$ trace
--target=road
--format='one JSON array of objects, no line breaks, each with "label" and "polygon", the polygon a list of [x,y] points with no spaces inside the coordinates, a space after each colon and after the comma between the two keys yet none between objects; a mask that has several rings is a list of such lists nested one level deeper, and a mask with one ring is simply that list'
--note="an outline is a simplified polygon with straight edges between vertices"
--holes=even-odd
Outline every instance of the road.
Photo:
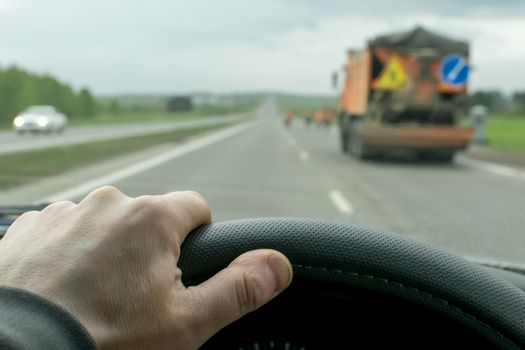
[{"label": "road", "polygon": [[29,135],[19,136],[13,131],[0,131],[0,154],[5,154],[36,149],[40,149],[59,146],[111,139],[133,136],[151,134],[173,130],[216,125],[238,121],[246,115],[227,115],[225,116],[212,116],[195,119],[148,123],[127,123],[107,125],[70,127],[61,135],[54,134],[50,135]]},{"label": "road", "polygon": [[[156,161],[146,160],[142,169],[138,163],[131,169],[118,172],[88,185],[111,183],[129,195],[153,194],[176,190],[192,189],[200,192],[208,199],[215,221],[251,217],[282,216],[321,218],[350,222],[398,232],[441,247],[463,256],[525,264],[525,208],[524,204],[525,183],[523,179],[506,177],[459,164],[425,163],[399,158],[359,162],[339,152],[336,132],[331,129],[308,128],[297,124],[287,130],[282,124],[275,107],[270,105],[257,122],[211,140],[168,155]],[[86,189],[81,187],[61,194],[78,200]]]}]

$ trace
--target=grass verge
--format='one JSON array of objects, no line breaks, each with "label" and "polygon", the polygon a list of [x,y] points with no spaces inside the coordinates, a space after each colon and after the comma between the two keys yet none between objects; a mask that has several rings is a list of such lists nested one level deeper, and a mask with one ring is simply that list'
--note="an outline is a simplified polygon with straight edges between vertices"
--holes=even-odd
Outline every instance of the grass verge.
[{"label": "grass verge", "polygon": [[70,119],[69,124],[74,126],[95,125],[103,125],[125,123],[153,122],[164,121],[184,120],[203,117],[205,116],[192,112],[171,113],[161,112],[154,112],[156,113],[149,112],[145,113],[139,112],[128,112],[116,115],[103,114],[92,118],[74,118]]},{"label": "grass verge", "polygon": [[501,116],[495,117],[493,116],[487,120],[487,126],[486,131],[489,142],[489,146],[495,149],[513,152],[514,153],[525,153],[525,117],[519,117]]},{"label": "grass verge", "polygon": [[251,106],[242,106],[219,109],[221,108],[198,109],[188,112],[180,112],[172,113],[159,111],[155,112],[123,112],[117,115],[101,114],[92,118],[70,118],[70,125],[78,126],[85,125],[101,125],[125,123],[154,122],[165,121],[186,120],[190,119],[203,118],[233,114],[238,114],[247,113],[252,111],[256,108],[250,105]]},{"label": "grass verge", "polygon": [[55,147],[46,149],[22,152],[0,156],[0,190],[32,182],[89,164],[97,162],[130,152],[143,150],[149,147],[169,143],[180,142],[195,135],[221,128],[232,124],[224,124],[224,125],[195,128],[191,129],[178,130],[162,133],[110,140],[74,145]]},{"label": "grass verge", "polygon": [[[488,116],[486,123],[486,134],[489,142],[488,146],[493,149],[515,153],[520,153],[525,154],[525,116],[497,115]],[[469,126],[471,122],[467,122]]]},{"label": "grass verge", "polygon": [[[255,111],[256,105],[251,104],[225,108],[217,107],[198,108],[192,111],[186,112],[175,112],[171,113],[163,111],[146,111],[142,112],[136,111],[124,111],[118,114],[101,113],[94,117],[88,117],[84,118],[72,117],[69,118],[69,125],[74,126],[80,126],[103,125],[129,123],[172,121],[193,119],[202,118],[212,118],[216,116],[221,116],[235,114],[243,114]],[[12,130],[13,128],[11,120],[0,122],[0,130]]]}]

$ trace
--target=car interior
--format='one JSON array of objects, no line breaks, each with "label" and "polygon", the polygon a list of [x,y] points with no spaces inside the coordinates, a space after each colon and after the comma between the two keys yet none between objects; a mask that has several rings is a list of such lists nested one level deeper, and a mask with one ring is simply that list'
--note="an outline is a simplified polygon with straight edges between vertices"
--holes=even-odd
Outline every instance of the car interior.
[{"label": "car interior", "polygon": [[[451,348],[463,345],[472,348],[522,348],[525,344],[524,318],[525,312],[525,272],[476,264],[437,248],[394,233],[385,232],[362,226],[323,220],[292,218],[258,218],[220,222],[198,228],[184,242],[179,263],[185,285],[190,286],[204,281],[226,266],[238,255],[249,250],[261,248],[277,249],[289,257],[294,269],[294,279],[290,287],[269,303],[221,330],[204,345],[203,349],[307,349],[350,348],[355,346],[415,348]],[[0,217],[0,232],[2,236],[15,218],[28,208],[13,208],[4,211]]]}]

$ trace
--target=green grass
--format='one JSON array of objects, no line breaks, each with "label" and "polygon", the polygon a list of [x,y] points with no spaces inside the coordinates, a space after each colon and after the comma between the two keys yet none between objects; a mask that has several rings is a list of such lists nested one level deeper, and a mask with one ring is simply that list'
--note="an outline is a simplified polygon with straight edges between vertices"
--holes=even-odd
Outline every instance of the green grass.
[{"label": "green grass", "polygon": [[486,126],[486,131],[489,142],[489,146],[495,149],[517,153],[525,153],[525,115],[520,117],[516,116],[498,115],[500,116],[492,116],[488,118]]},{"label": "green grass", "polygon": [[221,115],[250,112],[256,108],[253,106],[237,106],[230,108],[215,108],[199,109],[189,112],[179,112],[175,113],[161,112],[124,112],[118,115],[102,114],[92,118],[74,118],[70,119],[70,125],[102,125],[124,123],[152,122],[167,121],[184,120],[197,118],[210,117]]},{"label": "green grass", "polygon": [[[486,134],[489,142],[487,146],[497,150],[512,152],[513,153],[525,153],[525,115],[520,116],[511,114],[497,114],[488,117],[486,123]],[[471,127],[470,119],[466,118],[461,121],[460,125]]]},{"label": "green grass", "polygon": [[282,111],[286,111],[290,110],[297,114],[301,115],[305,110],[326,109],[335,109],[338,105],[339,98],[337,96],[325,95],[301,95],[281,94],[277,94],[275,98]]},{"label": "green grass", "polygon": [[134,151],[139,151],[157,145],[182,141],[198,134],[225,127],[225,125],[173,131],[149,135],[102,141],[30,151],[22,152],[0,156],[0,189],[3,189],[32,182],[89,164]]},{"label": "green grass", "polygon": [[[244,104],[230,107],[212,106],[204,106],[189,112],[184,112],[170,113],[162,111],[153,111],[143,112],[127,111],[114,115],[106,113],[101,113],[95,117],[91,118],[79,118],[77,117],[69,118],[69,125],[75,126],[98,125],[103,125],[125,123],[154,122],[165,121],[185,120],[189,119],[209,117],[231,114],[246,113],[255,110],[256,104]],[[7,130],[12,129],[12,125],[11,120],[0,122],[0,130]]]},{"label": "green grass", "polygon": [[125,123],[152,122],[182,120],[202,117],[204,116],[194,112],[175,113],[159,112],[125,112],[125,113],[114,115],[105,114],[97,116],[93,118],[83,118],[85,119],[74,118],[70,120],[70,125],[78,126],[83,125],[101,125]]}]

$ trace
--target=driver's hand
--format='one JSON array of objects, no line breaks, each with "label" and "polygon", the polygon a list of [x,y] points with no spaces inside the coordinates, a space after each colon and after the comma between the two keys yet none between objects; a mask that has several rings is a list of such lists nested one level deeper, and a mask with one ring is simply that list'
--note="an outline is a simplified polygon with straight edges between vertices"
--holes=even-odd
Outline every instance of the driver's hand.
[{"label": "driver's hand", "polygon": [[225,269],[207,281],[197,286],[186,288],[181,281],[181,272],[177,265],[181,244],[190,231],[199,226],[211,222],[210,210],[205,200],[196,192],[176,192],[159,196],[127,197],[114,187],[103,187],[92,192],[78,204],[66,201],[52,204],[40,212],[28,212],[18,218],[0,242],[0,284],[19,288],[36,293],[65,307],[86,327],[99,346],[105,349],[121,348],[132,349],[195,349],[221,328],[264,304],[289,285],[292,277],[291,264],[281,253],[270,250],[251,251],[238,257]]}]

